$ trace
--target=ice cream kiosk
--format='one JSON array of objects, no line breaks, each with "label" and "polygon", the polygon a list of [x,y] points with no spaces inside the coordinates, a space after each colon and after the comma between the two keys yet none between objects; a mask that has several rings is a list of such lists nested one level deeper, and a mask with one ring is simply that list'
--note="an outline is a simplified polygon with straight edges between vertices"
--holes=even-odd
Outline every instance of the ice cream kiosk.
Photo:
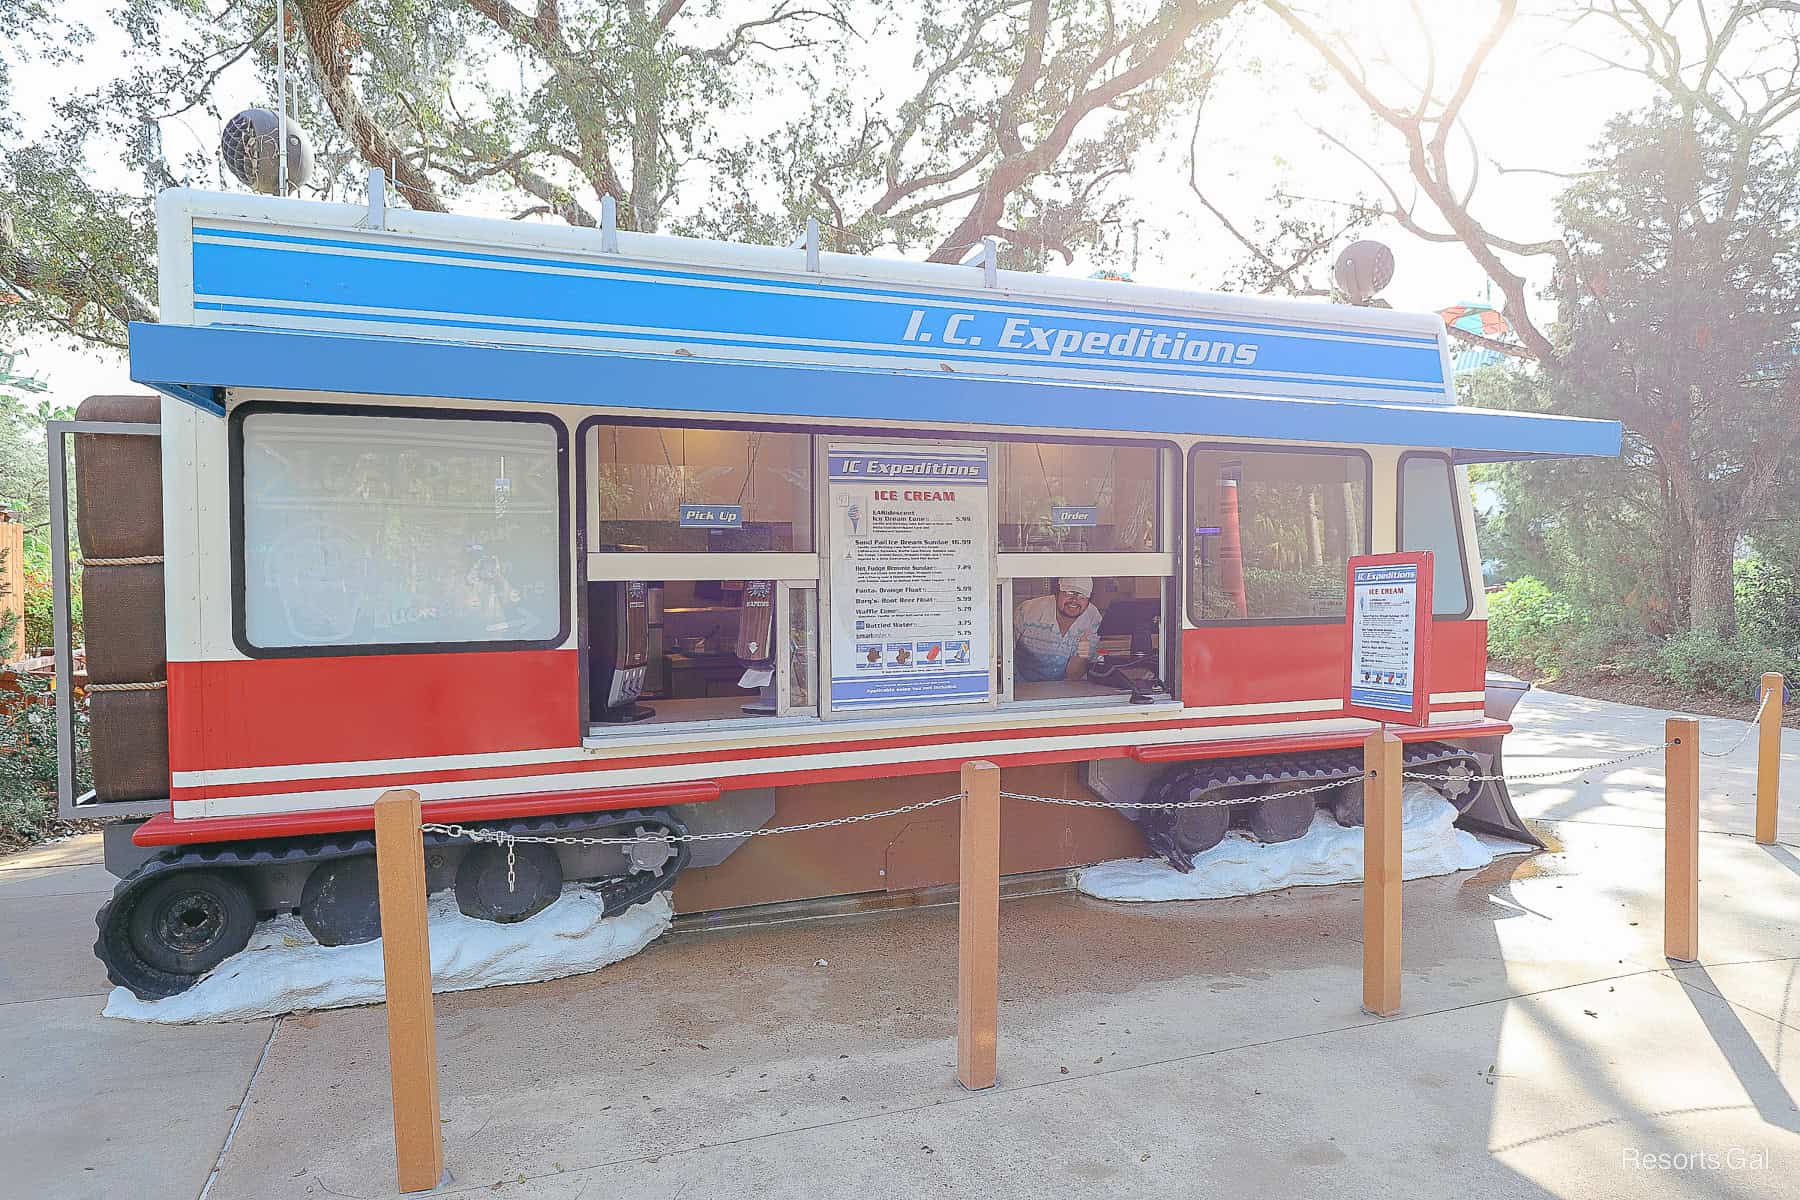
[{"label": "ice cream kiosk", "polygon": [[[1508,724],[1484,714],[1485,609],[1466,463],[1618,452],[1617,424],[1458,406],[1439,317],[998,271],[991,246],[961,266],[763,246],[179,189],[160,196],[161,321],[130,328],[131,373],[154,397],[98,397],[82,406],[73,433],[92,699],[94,790],[64,797],[68,813],[112,818],[106,860],[121,882],[100,916],[98,951],[115,980],[146,996],[173,994],[243,944],[257,920],[293,911],[328,945],[375,936],[371,804],[390,787],[420,791],[427,818],[509,830],[646,833],[631,846],[533,848],[532,887],[493,888],[497,847],[427,839],[428,880],[475,914],[511,921],[548,903],[563,880],[591,880],[621,909],[668,888],[683,913],[919,890],[954,878],[954,806],[779,838],[658,842],[661,835],[826,820],[949,793],[965,759],[998,762],[1011,789],[1119,802],[1265,793],[1353,768],[1371,720],[1346,714],[1346,564],[1360,554],[1430,550],[1432,647],[1423,725],[1405,730],[1407,762],[1434,764],[1465,826],[1530,840],[1494,773]],[[1237,826],[1266,841],[1297,836],[1320,796],[1177,811],[1007,807],[1003,869],[1027,873],[1149,852],[1181,866]],[[1344,823],[1360,820],[1359,783],[1322,797]]]}]

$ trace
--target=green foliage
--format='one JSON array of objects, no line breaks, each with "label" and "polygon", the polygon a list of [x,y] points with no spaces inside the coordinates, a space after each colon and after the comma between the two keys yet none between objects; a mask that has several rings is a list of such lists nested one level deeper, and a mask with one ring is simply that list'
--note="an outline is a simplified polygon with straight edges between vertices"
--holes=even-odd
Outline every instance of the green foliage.
[{"label": "green foliage", "polygon": [[1758,645],[1743,637],[1727,638],[1705,631],[1684,631],[1662,642],[1649,664],[1657,679],[1683,691],[1711,693],[1736,699],[1755,698],[1761,674],[1777,670],[1792,679],[1798,659],[1793,653]]},{"label": "green foliage", "polygon": [[1735,588],[1740,634],[1752,643],[1774,647],[1800,648],[1800,576],[1795,573],[1794,564],[1760,557],[1737,561],[1735,565]]},{"label": "green foliage", "polygon": [[[1488,645],[1490,657],[1500,665],[1532,675],[1553,677],[1570,673],[1606,672],[1646,679],[1685,694],[1708,694],[1737,699],[1753,696],[1762,673],[1778,670],[1793,679],[1800,670],[1800,649],[1796,649],[1791,625],[1787,643],[1771,642],[1752,635],[1749,622],[1735,638],[1704,631],[1681,631],[1660,639],[1582,611],[1565,596],[1533,577],[1522,577],[1489,597]],[[1757,604],[1793,603],[1795,594],[1784,585],[1751,572],[1740,580],[1740,588],[1767,589]]]},{"label": "green foliage", "polygon": [[[50,682],[46,677],[5,674],[0,674],[0,838],[33,839],[52,831],[56,819],[57,743]],[[85,705],[77,704],[75,716],[76,756],[78,791],[90,775]]]},{"label": "green foliage", "polygon": [[1555,672],[1562,664],[1561,654],[1577,624],[1576,614],[1567,601],[1535,577],[1526,576],[1513,581],[1488,598],[1488,647],[1490,656],[1500,662],[1534,672]]},{"label": "green foliage", "polygon": [[[9,606],[0,606],[0,660],[10,660],[13,644],[13,639],[20,621],[19,615]],[[8,551],[0,549],[0,601],[10,596],[11,586],[4,582]]]},{"label": "green foliage", "polygon": [[[53,619],[53,586],[47,574],[39,574],[27,568],[24,609],[26,648],[49,647],[54,642]],[[82,593],[77,576],[71,583],[71,644],[79,647],[83,640],[82,609]]]}]

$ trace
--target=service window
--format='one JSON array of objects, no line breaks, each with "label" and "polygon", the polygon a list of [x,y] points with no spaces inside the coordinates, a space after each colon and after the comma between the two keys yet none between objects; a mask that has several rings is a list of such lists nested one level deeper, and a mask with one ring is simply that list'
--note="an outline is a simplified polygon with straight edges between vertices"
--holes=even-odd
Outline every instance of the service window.
[{"label": "service window", "polygon": [[1188,602],[1191,619],[1197,624],[1289,622],[1294,623],[1334,622],[1343,620],[1348,558],[1368,551],[1369,459],[1362,453],[1199,447],[1190,458]]},{"label": "service window", "polygon": [[1154,445],[1010,440],[999,444],[999,556],[1003,700],[1016,703],[1100,702],[1165,697],[1172,672],[1164,632],[1172,618],[1174,559],[1167,546],[1165,508],[1172,512],[1173,451]]},{"label": "service window", "polygon": [[618,424],[598,419],[583,423],[580,432],[587,520],[584,595],[590,734],[625,731],[644,725],[704,722],[766,723],[773,719],[817,715],[818,561],[814,540],[813,439],[809,434],[732,428]]},{"label": "service window", "polygon": [[376,415],[320,406],[250,405],[235,416],[239,529],[237,641],[248,655],[373,651],[415,648],[509,648],[556,645],[567,628],[562,495],[563,431],[559,422],[534,416]]},{"label": "service window", "polygon": [[811,437],[800,433],[658,426],[608,425],[598,428],[591,450],[597,484],[595,521],[589,541],[591,548],[622,552],[677,553],[812,552]]},{"label": "service window", "polygon": [[1455,469],[1448,459],[1436,454],[1405,454],[1400,460],[1398,547],[1405,551],[1431,551],[1433,555],[1433,616],[1456,619],[1468,616],[1473,607],[1461,528],[1461,506]]}]

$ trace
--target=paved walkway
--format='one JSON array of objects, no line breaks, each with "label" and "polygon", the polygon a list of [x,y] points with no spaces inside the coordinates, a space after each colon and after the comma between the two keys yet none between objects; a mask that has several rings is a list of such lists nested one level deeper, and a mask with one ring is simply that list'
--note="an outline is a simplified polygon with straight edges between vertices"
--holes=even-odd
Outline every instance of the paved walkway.
[{"label": "paved walkway", "polygon": [[[1703,768],[1703,964],[1674,971],[1661,954],[1661,771],[1654,756],[1578,780],[1517,789],[1518,806],[1558,841],[1554,852],[1406,885],[1404,1009],[1383,1021],[1359,1012],[1360,893],[1348,886],[1182,905],[1115,906],[1064,893],[1010,901],[1003,907],[999,1088],[971,1095],[953,1084],[955,913],[950,906],[674,937],[592,977],[438,998],[449,1193],[473,1197],[1002,1196],[1791,1196],[1800,1154],[1800,731],[1787,731],[1782,846],[1751,842],[1754,744]],[[92,915],[110,884],[86,838],[0,861],[0,1192],[35,1198],[393,1196],[382,1010],[359,1009],[223,1027],[163,1031],[101,1020],[102,977],[90,954]],[[1663,713],[1535,692],[1521,707],[1507,767],[1514,774],[1612,757],[1661,738]],[[1707,718],[1702,741],[1722,749],[1744,726]]]}]

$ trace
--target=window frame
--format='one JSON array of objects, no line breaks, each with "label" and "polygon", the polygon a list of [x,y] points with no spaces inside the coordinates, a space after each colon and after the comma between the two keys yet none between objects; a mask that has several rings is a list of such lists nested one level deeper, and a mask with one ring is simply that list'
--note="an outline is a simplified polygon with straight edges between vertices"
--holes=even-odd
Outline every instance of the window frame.
[{"label": "window frame", "polygon": [[[1176,552],[1167,513],[1164,508],[1167,489],[1166,476],[1171,473],[1165,461],[1165,451],[1172,451],[1175,461],[1173,474],[1180,475],[1182,451],[1180,444],[1165,436],[1084,438],[1076,436],[1009,434],[1001,433],[988,438],[995,453],[995,476],[1002,485],[995,501],[995,555],[998,560],[1033,558],[1045,559],[1069,556],[1106,555],[1121,558],[1137,556],[1145,560],[1172,555]],[[1090,551],[1005,549],[998,534],[1004,523],[1004,491],[1007,484],[1005,455],[1001,448],[1008,444],[1033,445],[1068,445],[1151,450],[1155,456],[1153,490],[1156,496],[1152,544],[1149,550],[1098,550]]]},{"label": "window frame", "polygon": [[[1449,483],[1448,491],[1453,505],[1453,520],[1463,587],[1463,608],[1455,614],[1433,612],[1432,619],[1446,621],[1466,620],[1472,616],[1474,609],[1474,587],[1468,564],[1468,549],[1454,459],[1445,453],[1429,450],[1408,450],[1398,456],[1395,472],[1395,545],[1397,550],[1405,550],[1405,523],[1406,515],[1405,484],[1406,464],[1409,459],[1434,459],[1443,463]],[[1433,596],[1435,609],[1440,594],[1434,581]]]},{"label": "window frame", "polygon": [[1077,696],[1018,699],[1015,695],[1014,580],[1045,579],[1079,573],[1095,577],[1162,579],[1160,675],[1175,705],[1182,702],[1181,616],[1185,612],[1183,542],[1172,519],[1184,517],[1188,482],[1182,445],[1168,436],[1085,438],[1000,434],[994,441],[1094,443],[1149,448],[1156,454],[1156,549],[1148,551],[998,551],[999,505],[995,506],[996,544],[994,581],[999,595],[995,629],[1000,645],[1000,678],[996,691],[997,707],[1025,711],[1107,706],[1130,703],[1129,693],[1113,697]]},{"label": "window frame", "polygon": [[[1338,447],[1281,443],[1195,442],[1188,447],[1184,473],[1181,515],[1184,519],[1182,543],[1183,558],[1179,573],[1184,582],[1191,582],[1194,547],[1192,497],[1197,494],[1193,477],[1199,452],[1226,451],[1241,454],[1311,454],[1360,459],[1364,467],[1364,487],[1363,554],[1371,553],[1373,544],[1374,486],[1373,457],[1368,451],[1357,447]],[[1333,620],[1310,616],[1294,617],[1200,618],[1192,607],[1199,590],[1188,585],[1184,599],[1184,606],[1189,627],[1198,629],[1213,628],[1241,628],[1255,626],[1324,626],[1345,624],[1348,612]]]},{"label": "window frame", "polygon": [[[586,583],[600,579],[659,579],[768,578],[776,580],[778,597],[809,589],[816,590],[819,645],[816,661],[818,695],[812,710],[786,710],[773,719],[787,724],[814,721],[824,724],[991,715],[1003,709],[1092,708],[1114,703],[1113,698],[1077,697],[1016,701],[1012,694],[1012,614],[1010,610],[1011,579],[1063,574],[1054,560],[1069,558],[1135,559],[1133,569],[1157,560],[1167,564],[1163,613],[1165,682],[1178,707],[1181,693],[1180,615],[1185,611],[1185,583],[1179,520],[1185,516],[1186,472],[1181,441],[1167,435],[1091,437],[967,429],[922,429],[846,423],[807,425],[774,421],[673,419],[667,414],[652,416],[599,413],[585,417],[573,426],[575,552],[580,564],[584,586],[574,589],[580,685],[580,721],[585,743],[596,746],[635,727],[596,728],[589,710]],[[829,706],[830,634],[828,488],[821,486],[830,442],[840,439],[917,441],[923,444],[981,443],[988,446],[992,463],[1000,463],[999,445],[1005,442],[1045,442],[1150,447],[1158,452],[1157,550],[1125,552],[1002,552],[999,548],[1000,501],[990,505],[990,537],[997,608],[994,629],[999,649],[993,699],[989,705],[932,705],[885,711],[831,711]],[[745,552],[740,555],[619,553],[606,558],[630,561],[590,572],[601,552],[590,549],[589,470],[584,440],[590,427],[622,425],[804,434],[812,439],[814,548],[811,552]],[[716,719],[656,725],[658,733],[721,728]],[[768,558],[778,570],[757,574],[746,558]],[[669,571],[676,557],[707,565]],[[770,727],[771,717],[746,721],[745,727]],[[1155,570],[1132,570],[1116,574],[1155,575]],[[727,558],[740,570],[724,572]],[[811,565],[805,570],[795,570],[801,558]],[[1116,703],[1129,703],[1129,696],[1121,693]]]},{"label": "window frame", "polygon": [[[574,618],[571,602],[569,432],[564,422],[552,413],[357,403],[317,403],[281,400],[251,400],[233,408],[227,419],[232,640],[239,652],[252,659],[325,658],[400,654],[509,652],[560,648],[569,638]],[[288,413],[322,417],[345,416],[419,420],[499,421],[545,425],[555,434],[557,486],[558,629],[554,636],[538,639],[329,644],[267,648],[250,642],[247,632],[244,455],[244,421],[262,413]]]}]

